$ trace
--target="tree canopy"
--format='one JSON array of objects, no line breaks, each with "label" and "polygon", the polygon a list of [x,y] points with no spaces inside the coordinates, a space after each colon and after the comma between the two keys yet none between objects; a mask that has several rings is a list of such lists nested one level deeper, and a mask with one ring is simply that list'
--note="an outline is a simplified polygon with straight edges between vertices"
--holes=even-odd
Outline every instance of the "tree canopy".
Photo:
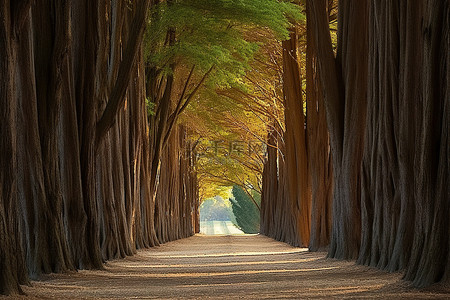
[{"label": "tree canopy", "polygon": [[[301,15],[297,7],[287,1],[267,0],[242,0],[238,1],[220,0],[179,0],[177,1],[164,1],[153,7],[146,36],[146,57],[149,65],[161,69],[165,72],[173,72],[170,68],[172,64],[190,66],[195,65],[199,72],[205,72],[213,65],[215,69],[209,80],[216,86],[232,86],[239,84],[239,80],[249,68],[249,63],[258,48],[258,42],[246,38],[259,28],[264,28],[274,33],[278,39],[287,39],[290,20],[300,20]],[[168,32],[174,32],[176,37],[173,42],[168,41]]]}]

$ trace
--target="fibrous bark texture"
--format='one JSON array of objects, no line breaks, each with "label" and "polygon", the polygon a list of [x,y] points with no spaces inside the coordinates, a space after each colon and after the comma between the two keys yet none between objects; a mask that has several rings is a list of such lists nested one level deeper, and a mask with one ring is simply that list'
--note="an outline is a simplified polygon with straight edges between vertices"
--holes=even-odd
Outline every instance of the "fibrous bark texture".
[{"label": "fibrous bark texture", "polygon": [[[19,293],[21,284],[44,273],[91,268],[101,268],[104,261],[133,254],[136,249],[157,244],[158,240],[154,228],[154,212],[155,202],[150,184],[151,164],[148,116],[145,101],[145,72],[143,64],[142,42],[150,1],[70,1],[64,0],[42,1],[3,1],[0,5],[0,114],[2,118],[0,129],[0,294]],[[178,215],[163,218],[161,225],[166,226],[180,216],[180,224],[166,229],[173,239],[192,234],[196,223],[198,199],[196,179],[191,155],[180,155],[186,141],[184,137],[170,164],[178,165],[175,181],[180,188]],[[170,199],[161,197],[156,200],[166,205]]]},{"label": "fibrous bark texture", "polygon": [[358,262],[390,271],[405,270],[405,278],[412,281],[415,286],[425,286],[436,282],[449,280],[449,152],[448,133],[449,121],[449,18],[449,1],[367,1],[339,1],[338,55],[333,57],[327,21],[325,1],[307,1],[310,8],[319,68],[319,74],[322,84],[333,159],[334,184],[333,217],[333,231],[329,256],[339,258],[358,258]]},{"label": "fibrous bark texture", "polygon": [[157,208],[155,212],[155,228],[159,242],[162,243],[190,236],[197,232],[195,226],[198,204],[198,187],[197,176],[195,168],[195,155],[190,142],[187,138],[187,131],[185,127],[180,125],[172,131],[171,136],[162,156],[158,186],[156,197]]},{"label": "fibrous bark texture", "polygon": [[305,117],[303,111],[303,105],[300,68],[298,60],[297,49],[297,32],[295,28],[291,28],[290,39],[282,42],[283,50],[283,83],[284,103],[285,125],[286,128],[284,136],[285,142],[285,148],[286,172],[289,196],[291,202],[297,225],[296,231],[298,231],[300,246],[307,247],[310,239],[311,193],[309,182],[308,169],[306,140]]},{"label": "fibrous bark texture", "polygon": [[268,134],[267,157],[265,163],[262,177],[263,183],[262,187],[261,206],[261,214],[260,233],[279,241],[285,242],[295,246],[301,245],[300,235],[298,229],[298,215],[297,210],[294,210],[288,189],[287,174],[285,156],[285,149],[282,129],[275,126],[278,130],[273,131]]},{"label": "fibrous bark texture", "polygon": [[332,205],[333,179],[331,155],[329,144],[329,138],[321,83],[319,77],[318,63],[314,39],[313,29],[314,25],[311,16],[311,11],[307,5],[306,16],[307,14],[307,41],[306,64],[306,118],[308,165],[308,171],[310,178],[312,206],[311,207],[311,232],[310,241],[308,246],[310,251],[316,251],[327,248],[330,243],[332,220]]},{"label": "fibrous bark texture", "polygon": [[331,232],[331,206],[332,184],[331,159],[323,99],[320,88],[320,83],[317,77],[317,62],[310,33],[307,57],[307,106],[306,117],[303,109],[302,84],[298,51],[298,32],[293,26],[290,30],[290,39],[282,42],[282,59],[283,63],[282,78],[285,131],[278,124],[270,127],[273,131],[269,134],[267,156],[264,166],[261,218],[261,233],[281,241],[304,247],[309,247],[313,251],[326,248],[329,244]]}]

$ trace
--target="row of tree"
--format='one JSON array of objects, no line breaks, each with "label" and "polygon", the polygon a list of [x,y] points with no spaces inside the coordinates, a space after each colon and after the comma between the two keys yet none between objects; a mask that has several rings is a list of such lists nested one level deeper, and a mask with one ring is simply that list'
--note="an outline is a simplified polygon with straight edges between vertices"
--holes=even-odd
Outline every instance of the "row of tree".
[{"label": "row of tree", "polygon": [[[306,96],[306,122],[302,113],[298,62],[296,58],[296,33],[291,35],[291,45],[284,41],[284,81],[285,113],[286,128],[283,134],[283,156],[269,149],[263,177],[262,227],[272,224],[262,232],[294,244],[307,245],[313,250],[329,245],[329,257],[344,259],[357,259],[358,263],[393,271],[404,270],[406,280],[411,280],[415,286],[424,286],[437,282],[448,282],[450,277],[449,198],[449,119],[450,113],[449,80],[450,6],[448,1],[339,1],[336,52],[333,46],[330,30],[330,23],[335,15],[333,11],[333,1],[321,0],[308,0],[306,4],[307,21]],[[280,138],[269,136],[269,142],[280,145]],[[295,104],[295,112],[289,112]]]},{"label": "row of tree", "polygon": [[[311,28],[303,22],[291,28],[290,39],[281,43],[280,47],[283,53],[279,56],[282,88],[279,92],[283,100],[283,119],[269,127],[267,158],[264,168],[261,214],[262,218],[262,233],[274,238],[297,246],[308,247],[314,251],[327,247],[330,241],[331,225],[332,175],[331,156],[322,92],[316,75],[317,61],[313,49]],[[329,26],[333,27],[335,21],[336,5],[334,1],[329,1],[327,8]],[[307,21],[310,14],[307,10]],[[306,6],[300,5],[305,10]]]},{"label": "row of tree", "polygon": [[[186,130],[173,125],[173,136],[167,130],[161,139],[150,130],[154,115],[146,105],[148,81],[156,80],[152,74],[146,74],[142,44],[151,0],[129,1],[68,1],[62,0],[46,1],[1,1],[0,9],[0,131],[0,294],[20,292],[20,286],[44,273],[80,269],[101,268],[105,260],[132,255],[137,249],[193,234],[197,228],[198,186],[195,173],[192,147],[185,137]],[[164,139],[171,141],[171,147],[155,146],[164,143]],[[170,85],[170,78],[160,81],[161,86]],[[161,188],[155,191],[159,181]]]},{"label": "row of tree", "polygon": [[[199,185],[206,175],[247,189],[262,192],[261,202],[252,201],[261,211],[261,232],[277,239],[316,250],[329,246],[329,257],[349,259],[391,271],[405,270],[406,278],[418,286],[449,280],[449,133],[449,2],[440,0],[414,1],[341,1],[325,0],[305,0],[307,26],[290,27],[287,17],[299,21],[298,7],[274,0],[214,0],[69,1],[15,0],[0,3],[0,153],[0,293],[16,293],[23,284],[43,273],[102,267],[104,260],[133,254],[138,249],[197,233]],[[266,141],[267,148],[250,151],[236,147],[223,154],[198,157],[205,137]],[[338,23],[336,50],[329,25]],[[223,114],[223,122],[206,122],[213,115]],[[297,53],[306,39],[306,58]],[[229,175],[221,172],[222,166],[233,166]],[[306,102],[303,98],[302,82],[306,82]],[[267,51],[257,53],[259,42]],[[252,128],[245,120],[258,120]],[[228,130],[214,130],[228,124]],[[273,40],[289,38],[281,44]],[[262,153],[267,152],[265,164]]]},{"label": "row of tree", "polygon": [[5,121],[0,124],[1,143],[0,178],[0,293],[20,293],[20,286],[44,273],[80,269],[101,268],[104,261],[133,254],[137,249],[188,236],[199,230],[198,213],[199,182],[197,176],[197,143],[188,138],[188,128],[179,125],[180,117],[198,97],[204,86],[232,87],[238,83],[257,48],[256,42],[242,38],[247,29],[265,26],[281,37],[287,34],[287,13],[295,19],[297,12],[291,4],[271,0],[245,0],[229,5],[229,1],[155,0],[119,1],[20,0],[1,2],[0,12],[0,112]]}]

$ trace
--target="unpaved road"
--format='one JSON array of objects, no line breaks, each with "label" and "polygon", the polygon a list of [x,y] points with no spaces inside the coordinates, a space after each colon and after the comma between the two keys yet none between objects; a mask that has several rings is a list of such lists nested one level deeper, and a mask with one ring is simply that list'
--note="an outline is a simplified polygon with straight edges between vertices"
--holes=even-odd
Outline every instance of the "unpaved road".
[{"label": "unpaved road", "polygon": [[245,234],[241,230],[234,226],[232,222],[230,221],[201,221],[200,224],[200,233],[207,235],[228,235]]},{"label": "unpaved road", "polygon": [[47,275],[42,281],[33,282],[33,287],[24,287],[29,297],[19,297],[25,299],[170,299],[176,298],[191,299],[282,299],[286,298],[301,299],[319,298],[328,299],[354,298],[407,299],[450,299],[449,289],[437,286],[421,291],[409,288],[407,283],[401,281],[401,274],[391,274],[361,266],[356,266],[354,262],[338,261],[324,258],[325,253],[309,253],[304,249],[294,248],[262,236],[212,236],[198,235],[190,238],[169,243],[159,247],[139,252],[136,256],[109,262],[104,271],[81,271],[76,273]]}]

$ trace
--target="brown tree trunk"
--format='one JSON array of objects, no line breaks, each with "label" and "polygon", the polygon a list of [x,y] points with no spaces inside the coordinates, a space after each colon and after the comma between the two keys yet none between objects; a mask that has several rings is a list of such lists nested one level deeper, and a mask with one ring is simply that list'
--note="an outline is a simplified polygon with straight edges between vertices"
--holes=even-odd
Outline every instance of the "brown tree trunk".
[{"label": "brown tree trunk", "polygon": [[288,243],[294,246],[301,246],[301,236],[299,232],[299,212],[293,205],[289,188],[288,176],[286,162],[286,150],[284,144],[283,130],[275,125],[276,130],[269,132],[267,144],[267,157],[264,165],[262,183],[260,233],[280,241]]},{"label": "brown tree trunk", "polygon": [[[69,24],[70,4],[65,1],[60,1],[45,3],[37,1],[32,9],[34,34],[40,37],[34,48],[34,61],[36,89],[36,98],[39,126],[39,131],[41,150],[45,197],[40,210],[34,210],[38,217],[35,230],[37,234],[34,238],[41,241],[43,247],[37,251],[34,264],[36,275],[42,272],[58,272],[73,268],[62,217],[63,202],[59,172],[58,149],[58,129],[60,122],[60,113],[64,88],[63,81],[69,71],[67,46],[69,42]],[[52,19],[55,24],[50,24]]]},{"label": "brown tree trunk", "polygon": [[149,186],[149,155],[147,111],[145,106],[143,58],[141,45],[149,0],[134,2],[131,10],[119,0],[105,1],[56,1],[45,3],[29,1],[2,1],[0,30],[1,58],[0,110],[6,121],[1,127],[2,151],[0,185],[0,231],[1,235],[0,256],[0,293],[12,293],[20,291],[19,283],[27,283],[27,271],[33,278],[44,272],[52,272],[75,268],[101,268],[103,260],[132,254],[136,248],[157,243],[154,228],[154,205]]},{"label": "brown tree trunk", "polygon": [[297,33],[295,28],[291,28],[290,39],[282,42],[283,50],[283,85],[286,131],[284,135],[285,139],[286,169],[286,174],[290,201],[292,202],[292,208],[296,215],[297,231],[299,235],[299,239],[301,247],[308,247],[310,237],[311,193],[309,183],[308,166],[306,146],[306,140],[305,117],[303,111],[303,106],[300,69],[297,53]]},{"label": "brown tree trunk", "polygon": [[420,87],[421,97],[415,120],[418,121],[416,125],[416,143],[409,151],[415,150],[414,159],[415,163],[414,170],[415,185],[414,202],[416,210],[413,242],[411,255],[405,277],[419,287],[426,286],[436,282],[442,281],[448,284],[450,268],[449,242],[450,188],[450,170],[449,166],[450,148],[449,144],[450,88],[450,56],[448,51],[450,43],[450,1],[437,1],[431,0],[426,2],[422,17],[423,22],[422,29],[423,46],[422,83]]},{"label": "brown tree trunk", "polygon": [[[405,277],[419,287],[441,281],[449,282],[449,237],[448,232],[449,200],[449,145],[448,141],[449,91],[449,1],[431,1],[416,3],[409,1],[385,1],[370,3],[360,2],[355,6],[341,0],[337,72],[322,73],[330,66],[332,55],[330,47],[317,42],[320,74],[325,92],[325,96],[333,157],[333,168],[340,177],[335,177],[335,186],[332,247],[330,251],[332,257],[353,258],[358,244],[357,239],[359,221],[357,202],[352,201],[361,197],[361,247],[357,262],[392,271],[406,269]],[[341,142],[334,131],[339,127],[333,106],[340,98],[336,96],[336,79],[342,78],[342,86],[345,90],[343,120],[343,152],[333,144]],[[322,2],[310,1],[316,33],[326,34],[323,19],[325,7],[314,6]],[[335,154],[340,155],[348,167],[343,168]],[[353,132],[353,137],[346,134],[354,126],[359,128]],[[357,230],[352,233],[346,229],[353,225]],[[345,199],[350,200],[345,207],[341,207]],[[357,103],[348,99],[359,99]],[[359,18],[367,13],[369,17]],[[360,154],[364,149],[362,162]],[[362,10],[365,14],[355,14]],[[368,43],[368,51],[363,51]],[[367,27],[368,35],[363,33]],[[367,98],[367,109],[364,103]]]},{"label": "brown tree trunk", "polygon": [[194,153],[189,149],[190,145],[186,137],[186,128],[179,125],[172,132],[166,147],[164,148],[162,157],[156,197],[157,208],[155,212],[155,226],[159,242],[163,243],[177,239],[190,236],[195,233],[192,225],[196,222],[197,216],[193,214],[192,207],[198,203],[198,185],[195,181],[190,183],[196,175],[190,162],[192,158],[188,156]]},{"label": "brown tree trunk", "polygon": [[273,131],[269,131],[267,141],[267,152],[263,170],[262,181],[262,190],[260,212],[260,233],[273,238],[274,224],[274,218],[275,216],[273,208],[274,199],[278,193],[277,157],[277,152],[276,133]]},{"label": "brown tree trunk", "polygon": [[[0,5],[0,98],[0,114],[4,120],[0,126],[0,134],[1,138],[0,147],[1,152],[0,165],[0,279],[0,294],[18,293],[22,292],[19,285],[28,283],[27,271],[25,260],[28,250],[23,248],[22,242],[29,231],[27,220],[22,218],[22,209],[26,206],[27,202],[21,189],[27,178],[22,176],[18,171],[20,159],[24,151],[18,148],[24,136],[24,132],[20,130],[20,123],[23,119],[21,113],[23,97],[34,96],[34,85],[30,82],[32,65],[30,62],[28,49],[30,44],[29,33],[29,9],[32,1],[3,1]],[[26,33],[22,40],[17,37],[24,27]],[[39,153],[39,149],[34,149],[33,153]],[[39,191],[39,183],[35,190]]]},{"label": "brown tree trunk", "polygon": [[17,207],[18,198],[17,189],[17,178],[15,171],[17,164],[17,150],[16,146],[17,136],[16,128],[17,114],[17,105],[15,102],[15,78],[14,69],[17,62],[16,53],[17,46],[13,39],[14,34],[17,29],[14,25],[13,18],[11,14],[12,8],[9,1],[3,1],[0,5],[0,112],[2,119],[0,126],[0,165],[1,169],[0,176],[0,294],[20,293],[21,291],[19,284],[24,282],[20,282],[19,273],[24,271],[19,269],[21,259],[23,262],[23,254],[17,247],[17,239],[23,234],[19,230],[19,221]]},{"label": "brown tree trunk", "polygon": [[366,1],[359,1],[355,4],[350,1],[339,1],[338,47],[336,60],[333,55],[325,0],[319,1],[309,1],[308,6],[311,11],[311,25],[314,29],[314,38],[319,64],[319,72],[324,92],[325,106],[327,117],[327,122],[330,133],[330,145],[332,150],[334,191],[333,196],[333,225],[329,256],[343,259],[356,258],[359,250],[361,233],[360,220],[360,169],[363,149],[366,112],[367,76],[367,25],[368,9]]},{"label": "brown tree trunk", "polygon": [[[407,35],[407,28],[411,28],[410,33],[418,29],[404,7],[404,3],[389,2],[382,5],[372,4],[369,21],[369,55],[368,108],[365,151],[362,168],[362,243],[358,262],[393,271],[404,268],[409,256],[408,252],[411,247],[412,227],[406,227],[406,220],[414,218],[414,210],[410,202],[411,193],[407,185],[409,175],[406,169],[412,169],[413,165],[407,144],[413,142],[414,137],[408,132],[414,106],[408,107],[406,102],[415,97],[414,87],[418,82],[420,74],[416,70],[420,61],[415,48],[410,48],[413,44],[412,35]],[[403,54],[412,49],[410,61],[404,61],[409,58]],[[405,97],[402,98],[402,89],[407,88]],[[411,14],[421,12],[417,6]],[[386,23],[381,26],[377,25],[380,20]],[[399,64],[392,64],[394,60]],[[400,108],[404,109],[400,115]]]},{"label": "brown tree trunk", "polygon": [[328,133],[322,88],[319,75],[318,64],[314,39],[311,11],[307,2],[306,16],[307,14],[307,32],[306,77],[307,125],[308,168],[311,181],[312,200],[311,219],[311,234],[309,246],[309,251],[316,251],[327,248],[330,242],[332,219],[332,201],[333,181],[332,164]]}]

